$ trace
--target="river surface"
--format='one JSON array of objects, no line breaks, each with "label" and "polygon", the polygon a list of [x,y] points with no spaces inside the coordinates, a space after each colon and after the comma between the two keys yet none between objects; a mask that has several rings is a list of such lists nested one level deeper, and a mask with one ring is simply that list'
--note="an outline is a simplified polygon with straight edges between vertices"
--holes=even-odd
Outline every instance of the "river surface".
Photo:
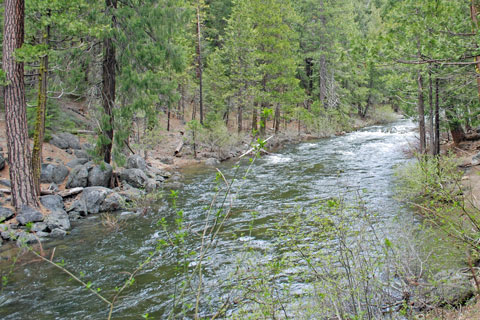
[{"label": "river surface", "polygon": [[[369,210],[378,212],[378,222],[387,226],[394,223],[396,216],[411,214],[394,200],[394,167],[409,160],[406,151],[414,140],[414,124],[406,119],[388,125],[371,127],[343,136],[289,145],[276,153],[261,157],[254,164],[234,204],[233,214],[220,233],[215,246],[207,253],[204,276],[205,285],[210,295],[223,294],[219,285],[234,267],[235,253],[244,250],[246,241],[253,250],[264,251],[271,246],[268,230],[278,223],[281,214],[293,210],[310,210],[320,198],[347,197],[362,189],[362,196]],[[55,248],[56,261],[64,260],[66,268],[77,274],[82,274],[82,279],[92,282],[92,287],[99,287],[108,297],[114,287],[122,284],[126,272],[132,271],[148,254],[162,235],[162,231],[155,223],[162,217],[166,217],[168,222],[173,222],[176,216],[170,201],[165,200],[158,208],[139,217],[121,216],[122,226],[119,231],[109,231],[101,224],[99,216],[94,216],[75,224],[71,234],[64,239],[46,243],[45,248]],[[7,320],[36,319],[106,319],[107,306],[56,268],[41,262],[21,259],[9,279],[9,283],[0,294],[0,318]],[[172,303],[171,295],[178,291],[178,280],[175,276],[174,266],[178,256],[174,250],[166,248],[161,256],[139,273],[134,284],[119,301],[113,319],[140,319],[143,314],[148,313],[155,319],[164,319]],[[216,170],[210,168],[196,167],[184,171],[184,187],[179,190],[178,208],[183,210],[186,224],[190,230],[200,233],[203,228],[206,211],[214,195]],[[220,168],[226,177],[231,178],[235,170],[233,162],[226,162]],[[199,243],[187,240],[186,244],[189,250],[199,250]],[[246,159],[240,162],[239,172],[244,172],[250,163]],[[9,266],[2,262],[0,268],[4,274]],[[257,213],[252,223],[252,212]]]}]

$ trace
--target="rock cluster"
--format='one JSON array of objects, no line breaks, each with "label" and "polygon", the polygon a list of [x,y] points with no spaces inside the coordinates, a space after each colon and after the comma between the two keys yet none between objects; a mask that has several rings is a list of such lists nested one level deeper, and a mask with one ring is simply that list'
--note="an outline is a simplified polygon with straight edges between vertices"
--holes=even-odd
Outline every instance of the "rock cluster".
[{"label": "rock cluster", "polygon": [[[132,155],[127,159],[125,168],[121,168],[115,172],[110,164],[92,161],[88,151],[91,147],[87,145],[81,145],[76,136],[66,133],[60,133],[52,136],[50,143],[70,153],[75,155],[75,159],[65,164],[59,162],[42,164],[41,171],[41,182],[50,184],[49,191],[53,194],[40,197],[41,204],[47,211],[46,215],[34,208],[26,207],[22,208],[17,214],[9,208],[0,206],[0,246],[2,239],[6,241],[17,241],[17,243],[32,243],[43,240],[48,237],[53,238],[63,238],[71,228],[71,221],[84,218],[89,215],[105,212],[112,212],[124,209],[126,203],[137,200],[145,195],[161,188],[172,175],[170,172],[148,166],[144,159],[138,155]],[[0,171],[5,167],[6,160],[0,152]],[[10,188],[10,180],[1,180],[0,185]],[[172,181],[178,186],[179,174],[174,174]],[[60,192],[58,185],[65,184],[65,191]],[[114,189],[110,189],[115,181],[121,184]]]}]

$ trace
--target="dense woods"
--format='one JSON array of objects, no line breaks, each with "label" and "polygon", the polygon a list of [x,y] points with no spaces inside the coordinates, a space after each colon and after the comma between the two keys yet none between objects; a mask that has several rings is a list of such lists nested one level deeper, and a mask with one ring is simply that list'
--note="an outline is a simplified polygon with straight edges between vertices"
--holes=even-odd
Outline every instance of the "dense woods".
[{"label": "dense woods", "polygon": [[[4,54],[5,100],[7,123],[17,128],[16,137],[26,133],[23,99],[27,100],[30,132],[34,140],[32,169],[22,168],[21,172],[31,171],[35,182],[37,193],[44,132],[61,125],[54,109],[59,99],[73,99],[88,106],[88,114],[96,120],[96,154],[108,163],[112,161],[120,163],[128,151],[129,138],[141,122],[144,138],[159,128],[170,130],[170,118],[177,118],[193,124],[197,121],[208,130],[212,128],[263,135],[271,127],[275,133],[294,128],[311,133],[340,132],[351,128],[355,117],[367,118],[385,105],[418,117],[420,132],[420,152],[439,153],[440,131],[448,129],[457,144],[477,125],[480,86],[477,51],[478,5],[477,1],[392,1],[384,0],[298,1],[280,0],[258,1],[185,1],[179,0],[151,1],[57,1],[28,0],[15,3],[5,2]],[[26,91],[15,91],[16,103],[11,96],[13,54],[15,58],[18,86],[26,85]],[[19,15],[16,28],[12,29],[12,15],[25,11],[25,24]],[[11,148],[12,160],[16,153],[12,140]],[[32,156],[26,150],[24,164]],[[23,64],[26,71],[22,81]]]}]

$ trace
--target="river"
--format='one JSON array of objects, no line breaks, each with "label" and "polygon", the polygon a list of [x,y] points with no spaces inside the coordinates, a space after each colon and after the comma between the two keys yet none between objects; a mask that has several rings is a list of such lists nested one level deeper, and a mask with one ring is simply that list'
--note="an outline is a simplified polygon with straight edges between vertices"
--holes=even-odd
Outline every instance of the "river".
[{"label": "river", "polygon": [[[377,222],[387,226],[394,223],[399,214],[412,214],[394,200],[394,167],[409,160],[406,151],[414,140],[414,124],[408,120],[401,120],[388,125],[370,127],[342,136],[289,145],[276,153],[264,156],[256,161],[244,182],[244,187],[235,201],[232,216],[219,234],[215,246],[209,251],[205,260],[204,281],[210,296],[223,295],[221,284],[234,267],[237,252],[243,251],[247,242],[250,249],[262,252],[275,250],[268,232],[279,220],[283,213],[293,210],[309,210],[321,199],[336,197],[350,197],[357,190],[362,190],[362,196],[369,210],[378,212]],[[62,240],[47,242],[46,248],[55,248],[56,261],[64,260],[66,268],[78,274],[108,296],[114,287],[122,284],[126,272],[131,271],[148,255],[162,234],[156,223],[163,216],[171,223],[176,214],[166,200],[141,217],[121,216],[124,225],[117,231],[110,231],[103,227],[98,216],[94,216],[75,224],[71,234]],[[5,320],[34,319],[105,319],[108,312],[106,305],[57,269],[44,263],[22,259],[9,279],[9,283],[0,294],[0,318]],[[178,289],[178,280],[175,276],[174,266],[178,257],[174,249],[166,248],[159,258],[140,272],[133,287],[128,289],[117,305],[114,319],[139,319],[145,312],[155,319],[164,319],[172,303],[172,296]],[[184,171],[185,184],[178,194],[178,208],[183,210],[185,222],[189,230],[198,233],[202,231],[206,210],[214,195],[216,171],[212,168],[194,167]],[[227,178],[232,176],[235,169],[233,162],[221,163],[220,169]],[[186,244],[189,250],[199,250],[199,243],[187,240]],[[240,164],[239,171],[244,172],[250,162],[245,158]],[[3,262],[0,266],[5,273],[9,266]],[[252,223],[252,212],[257,213]]]}]

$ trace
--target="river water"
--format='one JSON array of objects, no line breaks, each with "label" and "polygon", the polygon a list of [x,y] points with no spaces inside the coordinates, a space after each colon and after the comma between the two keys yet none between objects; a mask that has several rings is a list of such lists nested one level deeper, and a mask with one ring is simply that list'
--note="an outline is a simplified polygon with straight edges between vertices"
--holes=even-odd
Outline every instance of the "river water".
[{"label": "river water", "polygon": [[[384,126],[374,126],[342,136],[286,146],[280,152],[261,157],[255,162],[234,204],[232,217],[228,220],[217,238],[216,244],[207,254],[205,261],[204,282],[210,296],[223,295],[221,285],[235,264],[235,254],[243,250],[246,242],[251,249],[260,251],[271,250],[271,240],[267,231],[278,222],[283,213],[293,210],[309,210],[320,199],[335,197],[348,197],[357,190],[362,190],[362,196],[369,210],[378,212],[377,221],[387,226],[394,223],[399,214],[411,214],[394,200],[394,167],[409,160],[406,151],[414,140],[414,124],[406,119]],[[121,285],[126,273],[132,271],[148,254],[162,235],[162,231],[156,224],[159,219],[166,216],[168,222],[173,222],[176,216],[170,202],[166,200],[141,217],[121,216],[122,226],[119,231],[109,231],[101,224],[98,216],[91,217],[76,224],[67,239],[45,243],[46,249],[56,247],[55,256],[57,261],[63,260],[66,268],[81,276],[86,282],[91,281],[94,288],[102,288],[101,293],[110,296],[114,287]],[[32,319],[105,319],[108,312],[106,305],[57,269],[49,265],[23,258],[9,278],[9,283],[0,294],[0,318],[9,320]],[[164,319],[172,303],[172,295],[178,292],[179,281],[174,270],[178,256],[175,250],[166,247],[161,256],[139,273],[134,284],[119,301],[113,319],[140,319],[145,312],[155,319]],[[179,190],[178,206],[184,213],[185,223],[192,232],[200,233],[203,228],[206,211],[214,195],[216,170],[210,168],[196,167],[185,170],[185,186]],[[220,169],[227,178],[233,177],[234,163],[221,164]],[[186,244],[189,250],[199,250],[199,243],[187,239]],[[247,158],[240,162],[239,172],[244,172],[250,163]],[[10,266],[3,262],[0,266],[4,274]],[[252,212],[256,212],[253,223]]]}]

